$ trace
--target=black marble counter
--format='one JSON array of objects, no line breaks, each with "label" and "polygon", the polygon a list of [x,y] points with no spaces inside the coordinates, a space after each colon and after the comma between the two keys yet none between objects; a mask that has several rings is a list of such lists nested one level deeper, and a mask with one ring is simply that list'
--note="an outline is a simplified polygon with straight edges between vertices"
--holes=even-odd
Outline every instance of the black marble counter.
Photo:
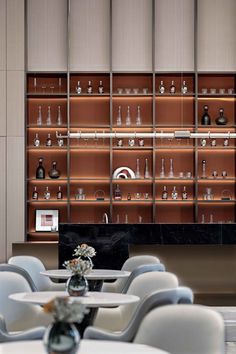
[{"label": "black marble counter", "polygon": [[122,265],[129,255],[129,244],[145,244],[176,245],[213,245],[236,244],[236,224],[60,224],[59,229],[59,265],[71,258],[74,248],[80,243],[88,243],[96,248],[97,254],[94,261],[95,267],[102,268],[107,268],[120,269]]}]

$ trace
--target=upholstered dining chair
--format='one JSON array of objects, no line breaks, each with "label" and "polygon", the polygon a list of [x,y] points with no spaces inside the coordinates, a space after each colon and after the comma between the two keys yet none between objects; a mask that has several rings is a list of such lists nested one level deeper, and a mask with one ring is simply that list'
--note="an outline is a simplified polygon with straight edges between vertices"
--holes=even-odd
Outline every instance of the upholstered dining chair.
[{"label": "upholstered dining chair", "polygon": [[29,285],[31,289],[32,292],[37,291],[37,288],[31,277],[27,271],[26,271],[22,268],[14,265],[2,263],[1,265],[0,263],[0,272],[3,272],[8,271],[6,272],[11,272],[19,274],[25,278]]}]

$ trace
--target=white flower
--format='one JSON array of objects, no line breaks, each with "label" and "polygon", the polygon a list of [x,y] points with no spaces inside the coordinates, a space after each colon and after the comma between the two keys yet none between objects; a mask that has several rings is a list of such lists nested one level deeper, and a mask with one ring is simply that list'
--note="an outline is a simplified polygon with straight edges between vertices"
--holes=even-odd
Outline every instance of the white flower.
[{"label": "white flower", "polygon": [[90,246],[89,246],[86,244],[82,244],[80,245],[79,245],[75,248],[74,253],[73,255],[78,256],[82,256],[90,258],[94,257],[96,254],[96,252],[94,248]]}]

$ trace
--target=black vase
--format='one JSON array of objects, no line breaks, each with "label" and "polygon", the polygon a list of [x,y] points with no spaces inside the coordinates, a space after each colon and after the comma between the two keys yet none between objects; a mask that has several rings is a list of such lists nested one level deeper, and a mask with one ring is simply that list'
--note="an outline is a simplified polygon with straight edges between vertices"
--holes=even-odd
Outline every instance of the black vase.
[{"label": "black vase", "polygon": [[55,161],[52,162],[52,167],[49,172],[49,177],[53,179],[56,179],[60,177],[60,172],[57,168],[57,162]]},{"label": "black vase", "polygon": [[228,121],[228,120],[224,115],[224,110],[225,109],[221,108],[219,110],[219,115],[215,120],[216,124],[219,125],[226,125]]},{"label": "black vase", "polygon": [[80,335],[78,330],[74,324],[66,322],[59,321],[51,324],[47,329],[44,335],[43,341],[47,354],[75,354],[78,348],[80,340]]},{"label": "black vase", "polygon": [[208,112],[208,108],[209,109],[207,105],[204,106],[204,110],[201,120],[201,125],[211,125],[211,120],[210,116]]},{"label": "black vase", "polygon": [[70,296],[84,296],[88,290],[88,283],[87,279],[83,276],[78,274],[73,274],[68,280],[66,284],[66,288]]}]

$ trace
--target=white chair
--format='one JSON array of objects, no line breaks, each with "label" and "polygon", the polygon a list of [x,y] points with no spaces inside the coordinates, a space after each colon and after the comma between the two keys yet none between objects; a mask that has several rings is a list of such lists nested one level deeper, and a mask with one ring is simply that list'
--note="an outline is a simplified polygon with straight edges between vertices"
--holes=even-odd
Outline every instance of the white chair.
[{"label": "white chair", "polygon": [[30,293],[31,289],[26,279],[19,274],[11,272],[0,272],[0,282],[1,286],[0,297],[0,313],[3,317],[5,319],[6,325],[8,331],[21,331],[29,329],[36,326],[46,326],[52,321],[52,317],[44,312],[42,308],[39,306],[22,303],[9,299],[9,295],[15,293],[26,292]]},{"label": "white chair", "polygon": [[157,308],[148,313],[147,315],[141,323],[138,331],[135,337],[134,342],[142,344],[147,344],[151,346],[156,347],[171,353],[172,354],[224,354],[225,350],[224,339],[224,322],[221,316],[215,311],[203,306],[197,305],[169,305]]},{"label": "white chair", "polygon": [[[138,256],[134,256],[127,259],[123,265],[121,270],[126,271],[132,272],[137,268],[141,266],[146,265],[160,263],[160,261],[157,257],[149,255],[140,255]],[[121,278],[111,283],[104,283],[102,289],[102,291],[107,292],[112,292],[121,293],[126,284],[128,280],[123,278]]]},{"label": "white chair", "polygon": [[[126,294],[130,294],[138,296],[140,298],[140,302],[146,297],[155,291],[168,289],[172,289],[178,287],[178,279],[174,274],[166,272],[149,272],[140,275],[134,279],[129,288]],[[134,303],[120,306],[115,308],[99,308],[97,315],[94,322],[94,326],[112,331],[122,331],[127,327],[140,303]]]},{"label": "white chair", "polygon": [[17,266],[22,268],[26,271],[28,272],[37,288],[38,291],[56,291],[65,290],[65,284],[63,283],[55,283],[51,281],[51,279],[45,276],[40,274],[41,271],[45,271],[45,268],[42,262],[38,258],[31,256],[27,256],[21,255],[23,256],[17,256],[11,257],[8,261],[9,264]]}]

